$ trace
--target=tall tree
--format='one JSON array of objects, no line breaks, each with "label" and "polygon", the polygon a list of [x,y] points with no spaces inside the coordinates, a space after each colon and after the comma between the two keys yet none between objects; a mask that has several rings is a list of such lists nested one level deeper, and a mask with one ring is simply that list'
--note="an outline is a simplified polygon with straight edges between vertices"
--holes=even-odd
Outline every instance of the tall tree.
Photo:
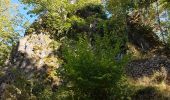
[{"label": "tall tree", "polygon": [[12,15],[10,14],[12,13],[11,10],[14,11],[14,8],[12,8],[12,6],[14,7],[12,4],[11,6],[10,0],[1,0],[0,3],[0,67],[2,64],[3,66],[8,57],[13,44],[15,44],[16,40],[18,36],[19,35],[15,32],[14,28],[16,23],[15,22],[13,19]]}]

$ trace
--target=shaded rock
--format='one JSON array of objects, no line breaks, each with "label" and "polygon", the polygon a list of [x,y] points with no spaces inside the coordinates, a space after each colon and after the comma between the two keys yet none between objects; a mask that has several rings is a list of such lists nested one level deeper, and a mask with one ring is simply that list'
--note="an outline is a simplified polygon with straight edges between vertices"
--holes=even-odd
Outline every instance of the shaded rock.
[{"label": "shaded rock", "polygon": [[142,89],[141,89],[136,92],[132,98],[132,100],[169,100],[170,98],[165,96],[164,97],[164,93],[163,95],[160,91],[157,90],[153,87],[146,87]]},{"label": "shaded rock", "polygon": [[[155,72],[162,72],[162,76],[165,76],[168,82],[169,80],[170,82],[170,59],[166,58],[168,57],[162,56],[157,56],[153,57],[144,59],[134,60],[130,62],[129,63],[126,67],[126,73],[128,76],[133,78],[136,79],[144,77],[144,76],[149,77],[153,75],[154,75]],[[163,75],[163,74],[167,74],[168,75]],[[165,72],[167,73],[164,73]]]}]

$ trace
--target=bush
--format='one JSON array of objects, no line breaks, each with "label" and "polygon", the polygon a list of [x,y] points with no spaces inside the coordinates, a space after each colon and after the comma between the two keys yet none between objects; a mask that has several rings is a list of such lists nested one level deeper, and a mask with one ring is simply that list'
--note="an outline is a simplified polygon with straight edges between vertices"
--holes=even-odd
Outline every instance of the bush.
[{"label": "bush", "polygon": [[68,43],[65,44],[63,51],[63,55],[65,62],[63,66],[63,69],[60,70],[60,74],[66,84],[66,88],[68,91],[72,91],[72,97],[76,99],[105,100],[116,99],[123,99],[128,98],[129,93],[129,89],[128,84],[124,75],[124,66],[128,61],[129,56],[125,55],[121,59],[117,57],[120,53],[121,51],[120,46],[122,43],[120,39],[116,39],[112,37],[108,36],[103,36],[105,37],[96,37],[95,41],[93,41],[93,45],[91,45],[90,41],[89,43],[87,38],[81,38],[80,37],[78,41],[72,41]]}]

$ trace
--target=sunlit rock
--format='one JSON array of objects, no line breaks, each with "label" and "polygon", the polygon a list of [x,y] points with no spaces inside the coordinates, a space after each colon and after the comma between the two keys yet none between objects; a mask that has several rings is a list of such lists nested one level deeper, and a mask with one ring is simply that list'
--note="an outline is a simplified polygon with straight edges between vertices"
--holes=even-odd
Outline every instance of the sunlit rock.
[{"label": "sunlit rock", "polygon": [[60,60],[57,58],[59,58],[56,53],[60,46],[60,43],[57,42],[51,39],[49,35],[39,34],[29,34],[31,35],[27,35],[21,39],[20,40],[16,47],[13,48],[10,59],[9,59],[7,67],[4,71],[5,75],[1,77],[0,78],[0,95],[5,91],[4,87],[5,85],[3,84],[7,84],[17,80],[16,77],[21,77],[16,75],[18,75],[18,74],[25,78],[26,80],[37,81],[42,83],[44,83],[42,82],[51,84],[52,88],[53,86],[57,86],[60,84],[60,80],[57,76],[57,74],[56,72],[60,65]]}]

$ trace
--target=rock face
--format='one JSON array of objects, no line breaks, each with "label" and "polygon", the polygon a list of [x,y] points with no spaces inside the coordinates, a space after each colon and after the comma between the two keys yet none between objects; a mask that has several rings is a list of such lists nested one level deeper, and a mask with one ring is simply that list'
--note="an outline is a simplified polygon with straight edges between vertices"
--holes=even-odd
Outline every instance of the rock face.
[{"label": "rock face", "polygon": [[131,13],[133,14],[128,15],[127,18],[128,34],[128,38],[130,43],[131,43],[139,50],[143,52],[146,52],[150,50],[154,49],[154,48],[162,45],[162,43],[159,39],[159,38],[155,33],[153,30],[153,27],[149,27],[153,25],[152,24],[147,22],[151,22],[148,20],[143,21],[141,18],[142,18],[142,17],[140,13],[141,12],[135,11],[133,12]]},{"label": "rock face", "polygon": [[[50,66],[56,68],[59,66],[57,61],[58,61],[57,57],[54,53],[58,48],[60,46],[58,42],[58,44],[54,43],[54,41],[50,39],[48,35],[40,34],[34,34],[26,36],[24,38],[20,39],[19,44],[17,49],[13,51],[12,58],[14,58],[9,61],[16,66],[20,65],[20,68],[25,69],[27,69],[24,71],[29,71],[29,69],[35,69],[39,70],[45,65]],[[24,56],[25,59],[28,59],[26,60],[25,60],[20,56]],[[30,66],[33,65],[35,66]]]},{"label": "rock face", "polygon": [[170,81],[170,59],[166,58],[168,57],[162,56],[155,56],[155,57],[144,59],[136,60],[132,61],[127,65],[126,70],[127,75],[135,79],[141,78],[145,76],[149,76],[153,75],[156,71],[163,72],[164,75],[162,76],[166,77],[167,80]]},{"label": "rock face", "polygon": [[26,36],[21,39],[20,40],[17,46],[13,48],[10,59],[8,63],[8,65],[4,70],[4,74],[1,78],[0,76],[0,96],[5,86],[4,84],[7,84],[14,80],[15,80],[16,75],[10,70],[16,69],[26,77],[27,80],[32,79],[37,79],[35,80],[41,82],[44,80],[52,85],[59,85],[60,81],[56,74],[57,67],[58,69],[60,65],[60,60],[59,60],[56,52],[60,46],[60,44],[51,39],[49,35],[39,34],[31,34]]}]

